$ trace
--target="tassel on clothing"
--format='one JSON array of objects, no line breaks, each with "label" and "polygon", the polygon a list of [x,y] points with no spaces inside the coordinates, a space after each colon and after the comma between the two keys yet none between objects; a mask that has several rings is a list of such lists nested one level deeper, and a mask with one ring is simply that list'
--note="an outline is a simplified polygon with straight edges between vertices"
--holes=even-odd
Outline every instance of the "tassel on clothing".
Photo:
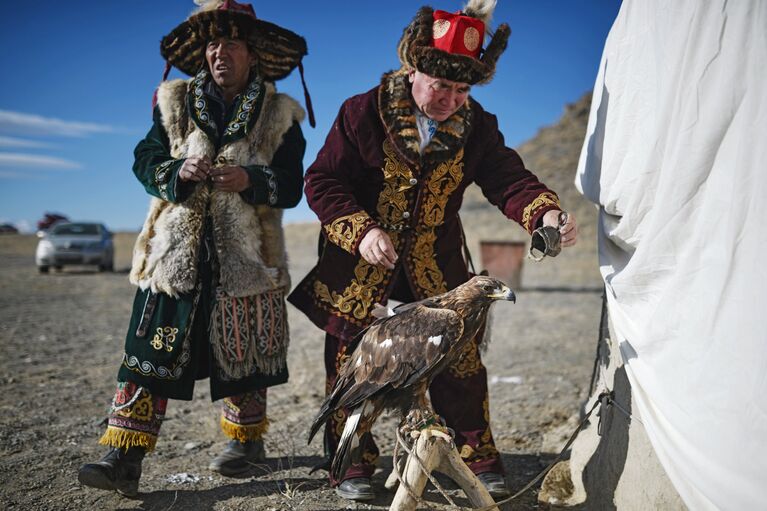
[{"label": "tassel on clothing", "polygon": [[220,422],[221,427],[225,435],[231,439],[237,440],[243,443],[249,441],[260,440],[264,434],[268,431],[269,423],[268,419],[264,418],[261,422],[255,424],[245,425],[237,424],[226,419],[226,417],[222,416]]},{"label": "tassel on clothing", "polygon": [[148,433],[123,429],[112,426],[108,426],[106,431],[99,440],[99,444],[121,449],[127,449],[133,447],[144,447],[147,453],[154,451],[157,440],[157,436]]}]

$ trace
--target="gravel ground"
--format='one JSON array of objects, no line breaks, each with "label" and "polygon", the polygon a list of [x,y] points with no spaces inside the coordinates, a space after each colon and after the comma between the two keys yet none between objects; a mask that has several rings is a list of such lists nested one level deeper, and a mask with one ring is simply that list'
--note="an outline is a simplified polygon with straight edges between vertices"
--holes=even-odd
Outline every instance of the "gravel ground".
[{"label": "gravel ground", "polygon": [[[171,401],[156,452],[145,460],[139,499],[124,499],[115,494],[81,487],[75,475],[80,464],[100,458],[105,450],[96,444],[113,390],[134,290],[126,279],[134,234],[117,234],[116,273],[106,273],[75,267],[39,276],[32,257],[37,239],[32,236],[0,236],[0,488],[0,509],[71,510],[98,509],[189,510],[286,510],[387,509],[393,495],[382,488],[391,465],[391,456],[383,456],[374,480],[379,497],[370,504],[360,505],[337,498],[325,483],[324,473],[309,474],[309,468],[321,460],[321,439],[306,446],[307,429],[321,402],[323,393],[322,334],[296,310],[290,310],[291,346],[289,358],[290,383],[270,390],[269,414],[272,425],[266,440],[268,461],[244,478],[230,479],[209,472],[206,467],[225,443],[218,427],[218,406],[210,402],[206,381],[199,382],[193,402]],[[510,489],[520,489],[552,459],[575,425],[581,401],[586,399],[596,340],[601,294],[593,253],[583,250],[525,268],[516,304],[500,303],[493,316],[493,341],[484,358],[489,374],[493,431],[507,470]],[[298,282],[313,262],[317,225],[289,226],[288,239],[294,282]],[[382,419],[375,430],[383,453],[391,453],[395,419]],[[534,489],[503,509],[539,509]],[[467,224],[470,240],[482,231]],[[433,502],[442,502],[433,490],[426,497]]]}]

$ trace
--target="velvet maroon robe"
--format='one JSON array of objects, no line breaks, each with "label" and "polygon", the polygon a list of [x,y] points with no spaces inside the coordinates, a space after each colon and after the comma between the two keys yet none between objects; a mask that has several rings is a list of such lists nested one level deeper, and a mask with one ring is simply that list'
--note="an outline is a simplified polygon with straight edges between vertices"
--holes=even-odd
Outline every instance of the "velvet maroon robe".
[{"label": "velvet maroon robe", "polygon": [[[495,116],[471,98],[439,127],[423,153],[419,154],[419,138],[407,74],[399,71],[384,75],[381,85],[345,101],[316,160],[305,174],[305,190],[308,203],[322,223],[319,262],[289,296],[289,301],[306,314],[318,327],[335,336],[348,339],[370,323],[373,305],[398,296],[394,284],[406,282],[414,298],[421,299],[447,291],[468,280],[469,276],[463,253],[462,229],[458,215],[465,189],[472,183],[479,185],[484,195],[508,217],[530,232],[536,228],[542,215],[551,209],[560,209],[557,195],[540,182],[524,165],[518,154],[506,146]],[[358,254],[358,245],[366,233],[375,226],[383,228],[391,237],[399,257],[394,270],[368,264]]]}]

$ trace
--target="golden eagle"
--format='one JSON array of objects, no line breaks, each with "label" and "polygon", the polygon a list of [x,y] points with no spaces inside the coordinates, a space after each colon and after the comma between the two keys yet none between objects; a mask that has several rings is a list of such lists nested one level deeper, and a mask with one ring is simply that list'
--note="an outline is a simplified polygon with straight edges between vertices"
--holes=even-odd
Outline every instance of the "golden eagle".
[{"label": "golden eagle", "polygon": [[516,301],[513,291],[496,278],[477,276],[449,292],[423,300],[398,306],[373,323],[356,337],[356,348],[339,373],[332,391],[325,400],[311,427],[309,441],[313,438],[322,424],[338,409],[345,408],[350,411],[331,466],[331,474],[335,480],[339,480],[350,464],[360,462],[359,438],[368,431],[384,409],[399,410],[403,418],[411,411],[428,417],[435,416],[426,398],[426,392],[433,378],[458,358],[463,349],[478,333],[484,324],[491,304],[496,300]]}]

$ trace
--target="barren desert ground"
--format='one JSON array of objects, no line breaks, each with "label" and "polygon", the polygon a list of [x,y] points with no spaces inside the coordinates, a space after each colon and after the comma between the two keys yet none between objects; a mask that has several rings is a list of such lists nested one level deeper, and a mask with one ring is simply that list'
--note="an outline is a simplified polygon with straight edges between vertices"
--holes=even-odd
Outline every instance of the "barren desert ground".
[{"label": "barren desert ground", "polygon": [[[39,276],[34,264],[35,236],[9,235],[0,237],[0,462],[0,508],[26,510],[290,510],[387,509],[393,495],[382,488],[390,467],[395,419],[380,420],[375,432],[384,455],[374,479],[379,496],[371,504],[355,504],[338,498],[326,485],[324,472],[308,472],[322,458],[321,439],[306,445],[308,427],[324,394],[321,332],[294,309],[290,310],[291,345],[289,359],[290,383],[269,390],[270,430],[266,438],[268,461],[244,478],[229,479],[207,471],[207,465],[225,443],[218,427],[218,406],[210,402],[206,380],[197,384],[194,402],[171,401],[156,452],[145,460],[139,498],[131,500],[106,492],[79,486],[76,475],[79,465],[100,458],[105,449],[97,444],[112,394],[134,290],[127,279],[133,233],[116,234],[116,273],[99,273],[91,269],[74,267]],[[492,429],[507,470],[507,480],[512,491],[521,488],[552,459],[577,422],[580,405],[587,395],[596,343],[602,291],[588,235],[579,249],[540,263],[526,262],[516,304],[499,303],[493,316],[493,340],[484,358],[489,374]],[[288,247],[295,285],[314,262],[318,227],[315,223],[288,226]],[[479,217],[465,219],[471,247],[483,236],[499,237],[495,228]],[[538,509],[535,490],[531,490],[503,509]],[[426,498],[436,504],[441,498],[432,488]]]}]

